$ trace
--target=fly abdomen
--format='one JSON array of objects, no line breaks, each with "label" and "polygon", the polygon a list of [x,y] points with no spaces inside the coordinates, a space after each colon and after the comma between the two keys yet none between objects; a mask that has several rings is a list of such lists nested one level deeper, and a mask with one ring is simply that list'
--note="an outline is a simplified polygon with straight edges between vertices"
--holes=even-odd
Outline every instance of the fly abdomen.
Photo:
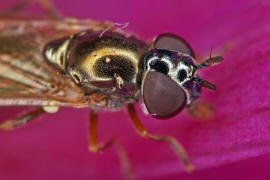
[{"label": "fly abdomen", "polygon": [[48,43],[45,47],[43,52],[45,59],[49,65],[53,66],[55,68],[62,73],[65,73],[67,69],[69,61],[69,54],[72,42],[74,41],[74,37],[72,35],[71,37],[59,39]]}]

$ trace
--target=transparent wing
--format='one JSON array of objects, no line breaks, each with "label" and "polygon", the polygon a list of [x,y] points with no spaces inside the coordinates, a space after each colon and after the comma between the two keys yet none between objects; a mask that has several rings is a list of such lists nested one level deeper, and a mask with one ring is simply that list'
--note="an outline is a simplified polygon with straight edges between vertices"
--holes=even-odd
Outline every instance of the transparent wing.
[{"label": "transparent wing", "polygon": [[66,19],[62,20],[52,20],[16,19],[0,18],[0,106],[27,105],[33,106],[36,105],[50,105],[73,106],[89,106],[91,100],[86,99],[82,90],[74,84],[72,80],[64,77],[47,65],[43,58],[42,52],[45,45],[49,41],[76,33],[86,29],[91,29],[95,31],[101,31],[114,27],[109,23],[105,23],[89,20]]}]

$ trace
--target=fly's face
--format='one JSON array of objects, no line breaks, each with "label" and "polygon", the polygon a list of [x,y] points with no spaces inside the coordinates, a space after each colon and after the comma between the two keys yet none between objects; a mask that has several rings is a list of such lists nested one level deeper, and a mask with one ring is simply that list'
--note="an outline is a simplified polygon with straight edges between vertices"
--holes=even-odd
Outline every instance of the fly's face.
[{"label": "fly's face", "polygon": [[[148,110],[154,117],[161,118],[167,118],[172,116],[176,114],[184,108],[186,104],[190,104],[195,97],[192,97],[192,94],[200,95],[201,87],[197,83],[192,80],[195,75],[195,65],[192,57],[185,54],[174,51],[167,50],[163,49],[153,49],[146,57],[146,70],[143,83],[142,89],[143,99],[146,106]],[[190,89],[186,88],[186,84],[190,84],[196,87],[198,87],[194,89]]]},{"label": "fly's face", "polygon": [[188,44],[183,39],[171,34],[161,34],[153,43],[153,49],[148,52],[144,59],[144,72],[141,91],[144,103],[149,113],[156,118],[163,119],[171,117],[178,113],[187,105],[189,105],[200,96],[202,86],[215,90],[215,86],[205,80],[199,79],[196,72],[199,68],[213,64],[213,61],[217,63],[222,61],[222,57],[211,58],[199,65],[195,65],[194,53]]},{"label": "fly's face", "polygon": [[175,51],[173,51],[165,49],[154,49],[149,52],[145,59],[146,65],[146,72],[153,71],[158,72],[167,76],[174,81],[180,86],[183,86],[184,83],[190,80],[194,77],[195,70],[196,70],[194,62],[194,59],[190,56],[186,54]]}]

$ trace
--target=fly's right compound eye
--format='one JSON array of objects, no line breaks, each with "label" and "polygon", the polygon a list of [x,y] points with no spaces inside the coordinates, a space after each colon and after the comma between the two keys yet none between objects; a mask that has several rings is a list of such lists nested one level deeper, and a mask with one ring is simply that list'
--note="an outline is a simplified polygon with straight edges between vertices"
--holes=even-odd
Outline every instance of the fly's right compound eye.
[{"label": "fly's right compound eye", "polygon": [[156,118],[161,119],[169,118],[175,115],[179,112],[185,107],[187,98],[186,99],[186,94],[182,88],[174,81],[169,78],[165,75],[161,73],[153,71],[149,71],[151,72],[148,72],[145,78],[143,88],[143,99],[146,107],[148,111],[152,116]]},{"label": "fly's right compound eye", "polygon": [[154,117],[158,119],[166,119],[171,117],[179,113],[186,106],[187,102],[187,94],[184,89],[181,85],[177,76],[178,70],[178,65],[181,61],[182,55],[175,51],[164,49],[153,49],[145,56],[145,72],[142,84],[142,95],[144,103],[149,113]]}]

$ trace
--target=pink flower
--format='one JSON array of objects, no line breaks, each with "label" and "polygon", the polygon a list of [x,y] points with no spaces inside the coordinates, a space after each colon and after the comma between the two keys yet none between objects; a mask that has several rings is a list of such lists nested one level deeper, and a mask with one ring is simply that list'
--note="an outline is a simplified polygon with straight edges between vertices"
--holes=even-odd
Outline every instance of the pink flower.
[{"label": "pink flower", "polygon": [[[225,61],[218,66],[203,70],[200,76],[214,83],[217,87],[217,91],[213,92],[203,90],[201,99],[212,104],[214,108],[214,118],[208,121],[197,121],[182,113],[167,121],[160,121],[144,115],[138,106],[137,110],[145,125],[150,131],[156,134],[167,134],[175,136],[184,146],[197,170],[203,169],[256,156],[270,152],[270,38],[270,3],[266,1],[247,0],[237,1],[217,1],[213,0],[197,1],[185,1],[181,2],[177,0],[163,1],[146,1],[140,0],[131,2],[122,0],[112,1],[101,0],[93,2],[80,0],[74,1],[61,0],[56,2],[56,6],[63,15],[79,17],[84,17],[121,23],[129,22],[128,31],[132,32],[142,38],[150,40],[155,36],[164,32],[172,32],[180,35],[189,42],[198,56],[207,56],[212,48],[214,53],[227,46],[228,48],[222,55]],[[63,179],[118,179],[122,177],[118,160],[115,151],[111,149],[97,155],[88,152],[87,109],[79,109],[63,108],[59,113],[45,116],[31,123],[25,127],[9,132],[0,132],[0,179]],[[182,165],[166,143],[158,143],[143,139],[137,135],[128,119],[126,109],[116,113],[100,113],[99,134],[99,141],[103,141],[113,136],[118,137],[126,149],[131,160],[133,169],[137,177],[141,179],[146,179],[171,177],[177,179],[181,177],[190,178],[198,176],[196,170],[194,176],[184,175],[179,175],[183,170]],[[9,118],[19,108],[0,108],[0,121]],[[8,3],[2,2],[3,6]],[[269,160],[269,156],[265,156]]]}]

